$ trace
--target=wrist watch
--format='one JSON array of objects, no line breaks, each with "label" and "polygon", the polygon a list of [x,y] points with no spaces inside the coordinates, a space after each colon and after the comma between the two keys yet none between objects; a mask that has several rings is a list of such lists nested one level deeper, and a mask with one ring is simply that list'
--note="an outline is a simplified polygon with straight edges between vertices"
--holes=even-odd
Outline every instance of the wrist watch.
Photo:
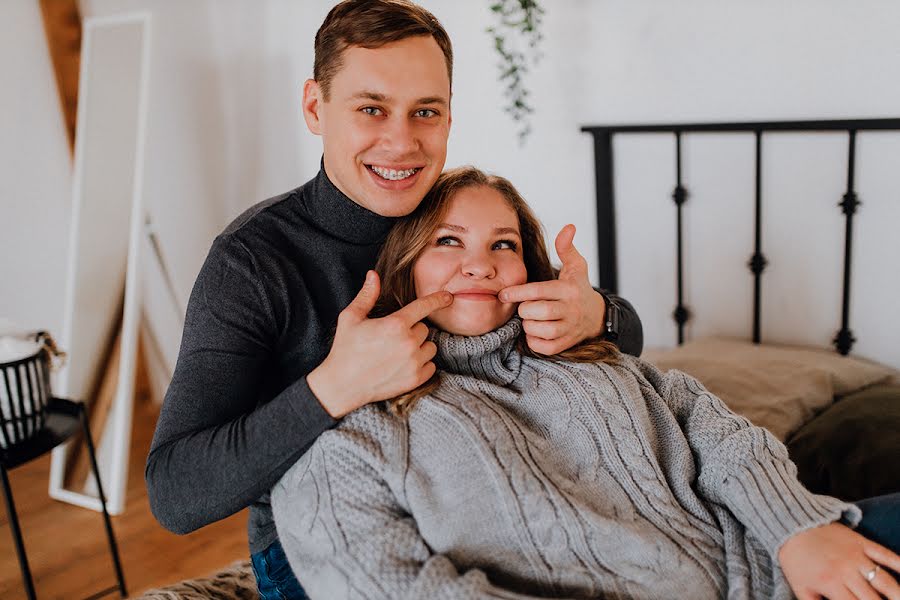
[{"label": "wrist watch", "polygon": [[614,342],[618,341],[620,330],[621,309],[617,303],[610,298],[607,294],[601,293],[606,306],[602,331],[602,337],[610,341]]}]

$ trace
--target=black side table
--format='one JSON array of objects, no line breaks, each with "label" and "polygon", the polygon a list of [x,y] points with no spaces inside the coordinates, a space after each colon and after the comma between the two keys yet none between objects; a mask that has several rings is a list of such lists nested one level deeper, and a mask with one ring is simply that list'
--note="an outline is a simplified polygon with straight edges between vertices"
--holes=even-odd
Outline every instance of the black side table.
[{"label": "black side table", "polygon": [[91,436],[84,403],[57,398],[50,398],[48,402],[44,427],[31,438],[0,450],[0,471],[7,510],[25,587],[29,600],[35,600],[36,596],[7,473],[10,470],[46,453],[67,440],[81,428],[86,441],[102,507],[104,523],[117,580],[117,584],[94,594],[88,598],[98,598],[118,589],[122,598],[126,597],[127,593],[116,541],[108,512],[98,469],[93,441]]}]

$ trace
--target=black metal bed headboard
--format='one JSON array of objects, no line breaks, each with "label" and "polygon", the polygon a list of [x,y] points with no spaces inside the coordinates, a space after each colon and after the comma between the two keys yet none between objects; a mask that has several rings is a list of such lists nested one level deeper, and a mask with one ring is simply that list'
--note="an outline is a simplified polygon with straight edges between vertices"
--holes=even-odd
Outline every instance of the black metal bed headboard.
[{"label": "black metal bed headboard", "polygon": [[900,118],[876,119],[785,121],[762,122],[585,126],[580,129],[593,135],[595,164],[598,239],[599,287],[618,292],[613,175],[613,137],[618,134],[673,133],[675,137],[676,184],[672,196],[676,207],[677,273],[677,301],[673,316],[678,328],[678,344],[684,343],[684,327],[691,315],[683,300],[683,239],[682,210],[689,193],[682,183],[682,138],[685,134],[746,132],[754,134],[756,143],[755,164],[755,246],[747,265],[754,278],[753,319],[753,341],[758,344],[760,340],[762,274],[768,262],[762,251],[762,199],[761,195],[762,163],[762,135],[767,132],[848,132],[847,190],[838,204],[845,216],[845,250],[844,254],[841,325],[833,342],[839,353],[847,355],[856,339],[850,330],[849,319],[853,218],[859,203],[854,183],[856,136],[859,131],[891,130],[900,132]]}]

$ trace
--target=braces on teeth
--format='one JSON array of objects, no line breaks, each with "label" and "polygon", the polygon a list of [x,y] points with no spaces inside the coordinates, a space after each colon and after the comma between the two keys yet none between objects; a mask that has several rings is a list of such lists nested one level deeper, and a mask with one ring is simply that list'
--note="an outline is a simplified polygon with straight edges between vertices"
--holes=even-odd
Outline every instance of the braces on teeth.
[{"label": "braces on teeth", "polygon": [[374,166],[370,166],[370,169],[384,179],[395,181],[404,179],[409,177],[416,173],[420,168],[413,168],[411,169],[398,171],[393,169],[385,169]]}]

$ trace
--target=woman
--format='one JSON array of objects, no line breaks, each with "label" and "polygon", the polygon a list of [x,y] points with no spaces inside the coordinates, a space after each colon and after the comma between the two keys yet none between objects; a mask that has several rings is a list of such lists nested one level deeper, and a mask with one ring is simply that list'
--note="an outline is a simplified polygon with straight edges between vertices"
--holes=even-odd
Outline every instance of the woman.
[{"label": "woman", "polygon": [[[838,522],[859,523],[859,507],[809,492],[798,483],[784,446],[766,431],[729,411],[697,381],[678,371],[664,373],[600,340],[589,341],[554,357],[530,354],[515,306],[501,302],[497,293],[505,287],[554,278],[538,221],[509,182],[468,167],[444,173],[417,211],[391,231],[377,266],[383,282],[380,309],[386,315],[415,298],[444,288],[454,294],[454,303],[430,317],[439,372],[425,385],[388,403],[361,408],[324,436],[273,488],[272,501],[278,533],[293,569],[312,598],[549,598],[777,598],[823,594],[831,598],[900,598],[888,568],[900,570],[900,557]],[[540,337],[540,328],[526,332]]]}]

